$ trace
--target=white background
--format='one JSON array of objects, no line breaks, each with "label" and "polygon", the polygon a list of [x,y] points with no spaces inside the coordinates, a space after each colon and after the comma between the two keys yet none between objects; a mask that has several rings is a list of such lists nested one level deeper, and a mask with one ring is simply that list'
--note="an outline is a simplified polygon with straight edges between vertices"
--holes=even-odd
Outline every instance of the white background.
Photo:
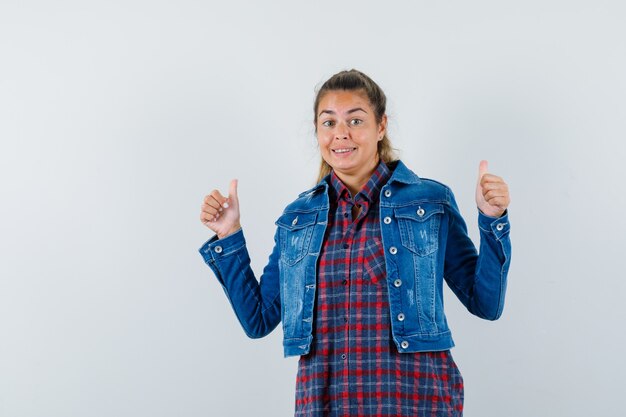
[{"label": "white background", "polygon": [[230,178],[238,178],[243,222],[255,270],[260,272],[271,250],[275,220],[285,205],[314,182],[319,158],[312,124],[315,87],[340,69],[359,68],[380,84],[389,97],[390,136],[405,162],[419,174],[451,185],[474,238],[478,238],[473,197],[479,159],[489,159],[491,171],[504,177],[510,185],[513,256],[504,316],[494,323],[472,317],[448,291],[446,308],[457,346],[452,352],[466,380],[466,417],[613,416],[623,413],[624,375],[624,231],[624,141],[626,137],[626,7],[620,1],[395,1],[229,1],[1,1],[0,12],[0,417],[134,416],[292,416],[297,358],[283,359],[280,328],[263,340],[247,339],[218,283],[196,250],[212,235],[198,220],[202,197],[216,187],[226,191]]}]

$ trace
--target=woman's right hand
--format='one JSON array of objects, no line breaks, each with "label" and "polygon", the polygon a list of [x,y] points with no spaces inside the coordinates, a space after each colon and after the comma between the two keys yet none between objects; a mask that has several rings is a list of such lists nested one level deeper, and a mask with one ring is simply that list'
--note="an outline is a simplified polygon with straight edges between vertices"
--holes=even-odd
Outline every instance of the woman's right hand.
[{"label": "woman's right hand", "polygon": [[218,190],[214,190],[204,198],[201,208],[201,213],[200,218],[203,224],[218,235],[218,238],[221,239],[237,231],[241,228],[240,219],[239,203],[237,193],[237,180],[233,179],[230,184],[229,193],[229,197],[224,197]]}]

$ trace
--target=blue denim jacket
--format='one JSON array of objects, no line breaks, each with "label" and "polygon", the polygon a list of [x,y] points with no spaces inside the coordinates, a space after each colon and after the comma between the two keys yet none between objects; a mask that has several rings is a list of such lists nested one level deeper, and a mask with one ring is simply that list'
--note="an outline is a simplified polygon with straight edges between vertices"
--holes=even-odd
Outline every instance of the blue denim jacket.
[{"label": "blue denim jacket", "polygon": [[[389,164],[394,173],[380,191],[380,219],[385,258],[393,340],[399,352],[410,352],[446,350],[454,346],[443,308],[443,279],[472,314],[491,321],[499,318],[502,313],[511,254],[508,213],[499,218],[488,217],[479,212],[480,248],[479,254],[470,239],[451,190],[439,182],[420,178],[401,162]],[[328,183],[326,178],[288,205],[276,222],[275,245],[259,282],[250,267],[250,260],[242,230],[219,240],[214,236],[201,247],[199,251],[220,282],[246,334],[252,338],[263,337],[272,331],[282,319],[284,338],[284,357],[309,353],[312,338],[318,257],[324,238],[329,213]],[[395,319],[401,314],[404,320]]]}]

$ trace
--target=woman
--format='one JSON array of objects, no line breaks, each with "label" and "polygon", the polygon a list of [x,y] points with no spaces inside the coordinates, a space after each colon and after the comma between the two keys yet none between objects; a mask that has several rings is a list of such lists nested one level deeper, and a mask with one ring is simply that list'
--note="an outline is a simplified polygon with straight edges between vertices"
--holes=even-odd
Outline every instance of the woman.
[{"label": "woman", "polygon": [[451,190],[439,182],[418,177],[395,157],[387,134],[386,97],[378,85],[363,73],[353,70],[336,73],[319,89],[314,106],[314,122],[322,159],[318,184],[287,206],[276,223],[275,246],[259,283],[253,275],[240,224],[236,179],[231,182],[228,198],[215,189],[204,198],[200,220],[216,234],[199,251],[219,279],[246,333],[253,338],[268,335],[282,319],[285,356],[300,355],[296,392],[295,416],[462,416],[464,382],[448,350],[454,346],[443,310],[443,279],[472,314],[494,321],[502,312],[511,251],[507,208],[510,200],[507,184],[500,178],[487,172],[486,160],[480,163],[476,197],[481,242],[479,255],[470,239]]}]

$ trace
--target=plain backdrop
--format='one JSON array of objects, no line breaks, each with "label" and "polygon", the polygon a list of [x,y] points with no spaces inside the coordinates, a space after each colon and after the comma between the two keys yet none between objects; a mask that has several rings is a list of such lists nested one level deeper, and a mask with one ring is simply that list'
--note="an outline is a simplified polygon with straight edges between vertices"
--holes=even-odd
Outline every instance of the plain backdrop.
[{"label": "plain backdrop", "polygon": [[215,187],[226,192],[230,178],[238,178],[243,223],[255,271],[260,272],[270,252],[276,219],[286,204],[314,183],[319,159],[312,122],[315,88],[338,70],[358,68],[376,80],[388,95],[389,133],[403,160],[420,176],[437,179],[452,187],[474,240],[478,237],[473,193],[480,159],[510,184],[513,255],[504,316],[490,323],[470,315],[448,290],[445,309],[457,344],[452,352],[466,381],[466,417],[614,416],[623,414],[625,318],[624,242],[626,106],[626,7],[621,1],[313,1],[53,1],[1,0],[0,15],[0,417],[293,416],[297,358],[283,359],[281,327],[262,340],[247,339],[219,284],[196,250],[213,234],[199,222],[201,199]]}]

